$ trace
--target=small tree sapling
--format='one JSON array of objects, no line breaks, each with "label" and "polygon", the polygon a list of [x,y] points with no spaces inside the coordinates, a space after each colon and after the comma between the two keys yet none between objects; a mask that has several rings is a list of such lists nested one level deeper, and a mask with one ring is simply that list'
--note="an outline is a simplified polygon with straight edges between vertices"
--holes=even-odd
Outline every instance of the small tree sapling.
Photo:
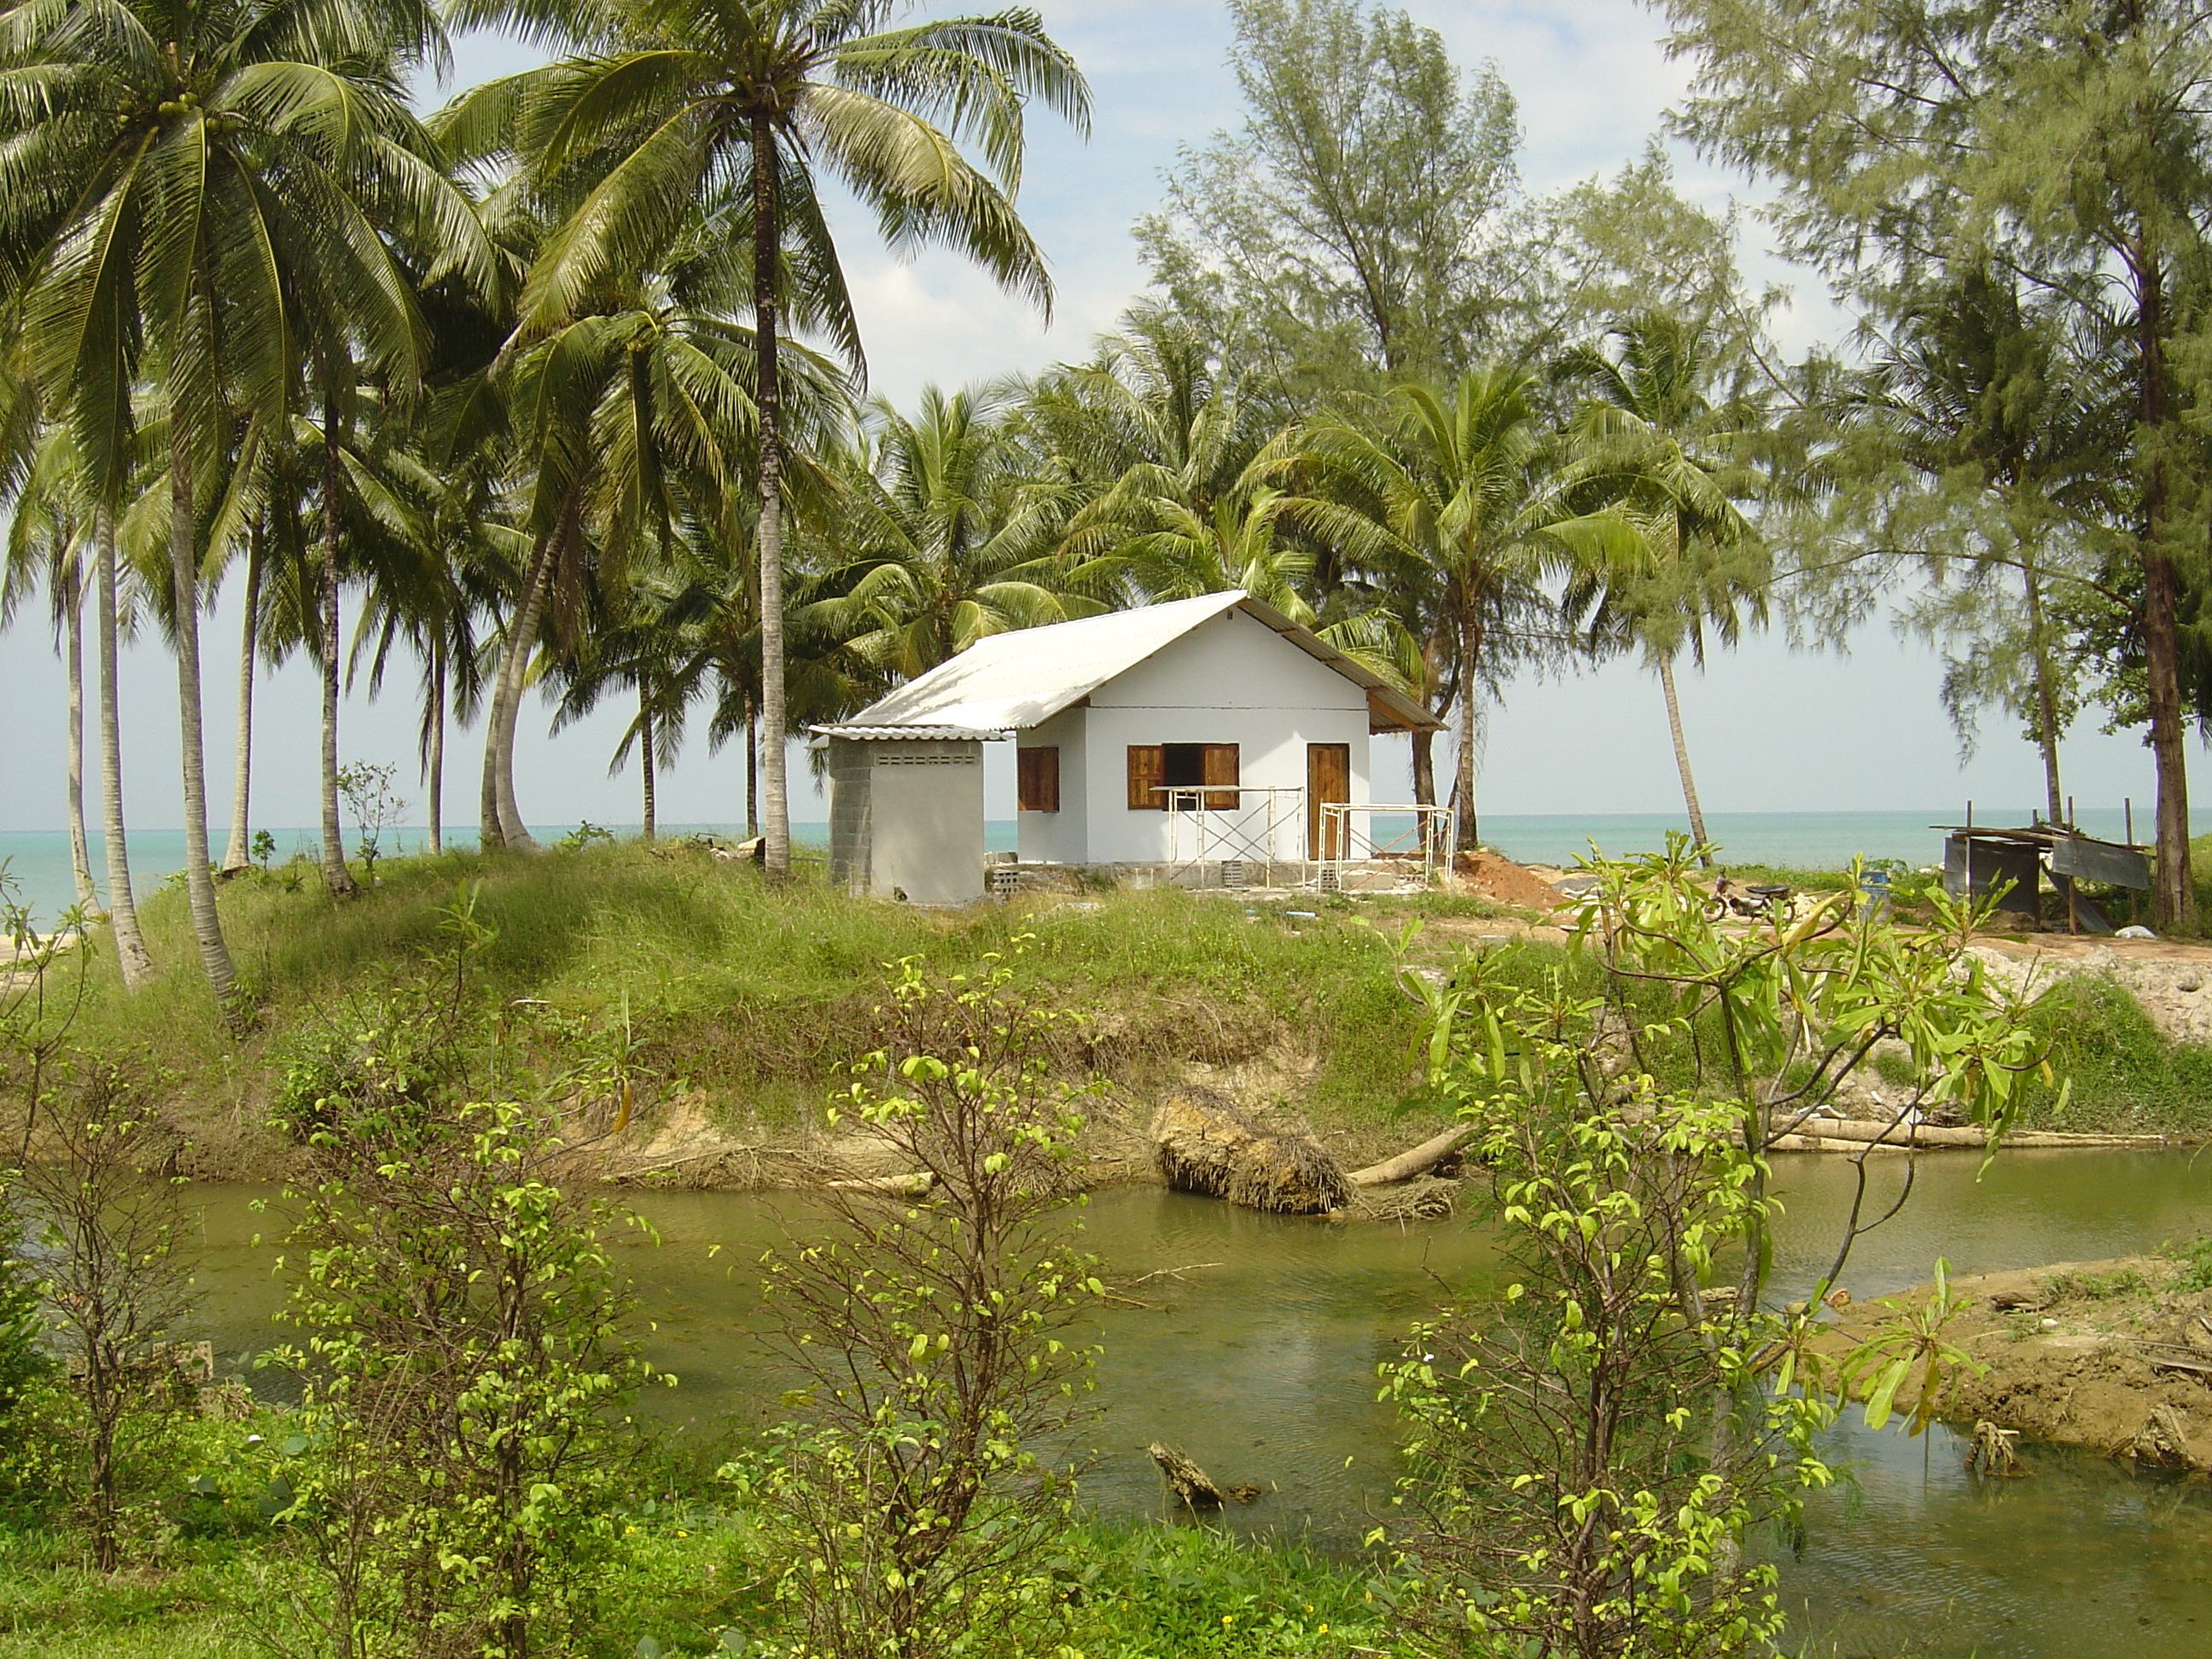
[{"label": "small tree sapling", "polygon": [[860,1182],[830,1188],[769,1264],[774,1344],[805,1384],[787,1397],[793,1420],[772,1433],[763,1458],[732,1468],[748,1484],[784,1566],[779,1588],[803,1627],[805,1652],[829,1659],[898,1659],[1026,1652],[1053,1598],[1045,1567],[1066,1517],[1073,1473],[1039,1453],[1084,1415],[1092,1355],[1067,1334],[1103,1292],[1092,1260],[1077,1249],[1067,1211],[1079,1200],[1069,1164],[1087,1089],[1060,1081],[1057,1045],[1070,1018],[1016,996],[1008,963],[994,956],[980,975],[938,980],[912,957],[896,964],[875,1049],[860,1061],[832,1118],[851,1114],[927,1181],[926,1197]]}]

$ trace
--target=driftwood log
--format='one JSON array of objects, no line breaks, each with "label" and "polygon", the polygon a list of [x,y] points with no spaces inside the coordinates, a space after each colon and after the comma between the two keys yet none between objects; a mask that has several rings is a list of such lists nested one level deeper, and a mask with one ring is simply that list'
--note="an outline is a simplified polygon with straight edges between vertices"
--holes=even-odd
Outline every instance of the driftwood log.
[{"label": "driftwood log", "polygon": [[1156,1112],[1151,1127],[1162,1178],[1171,1189],[1222,1198],[1244,1207],[1286,1214],[1322,1214],[1345,1205],[1352,1188],[1333,1156],[1310,1136],[1267,1133],[1243,1115],[1225,1097],[1212,1091],[1188,1087],[1169,1094]]},{"label": "driftwood log", "polygon": [[1350,1173],[1346,1178],[1352,1188],[1392,1185],[1424,1175],[1455,1152],[1476,1133],[1476,1125],[1466,1124],[1449,1129],[1397,1156]]},{"label": "driftwood log", "polygon": [[1179,1451],[1154,1442],[1146,1449],[1179,1499],[1191,1510],[1217,1510],[1223,1506],[1226,1496],[1200,1466]]},{"label": "driftwood log", "polygon": [[1182,1452],[1154,1442],[1146,1449],[1180,1500],[1192,1510],[1216,1510],[1227,1501],[1249,1505],[1261,1494],[1261,1488],[1249,1482],[1224,1487],[1216,1484],[1204,1470]]},{"label": "driftwood log", "polygon": [[[1777,1115],[1771,1122],[1771,1128],[1793,1127],[1795,1134],[1807,1140],[1842,1141],[1905,1148],[1911,1146],[1980,1149],[1987,1146],[1988,1133],[1981,1127],[1895,1123],[1812,1116],[1801,1120]],[[2093,1146],[2160,1146],[2166,1139],[2157,1135],[2124,1135],[2021,1131],[2007,1133],[2002,1144],[2010,1148],[2051,1148]]]},{"label": "driftwood log", "polygon": [[891,1196],[924,1196],[932,1189],[937,1178],[932,1171],[924,1170],[889,1176],[830,1181],[825,1184],[831,1190],[876,1193]]}]

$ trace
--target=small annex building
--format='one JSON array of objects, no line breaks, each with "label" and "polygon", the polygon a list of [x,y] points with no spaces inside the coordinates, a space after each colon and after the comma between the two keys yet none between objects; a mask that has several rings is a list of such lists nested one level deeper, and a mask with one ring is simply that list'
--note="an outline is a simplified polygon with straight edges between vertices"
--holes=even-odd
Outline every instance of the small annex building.
[{"label": "small annex building", "polygon": [[1021,865],[1171,868],[1202,880],[1208,867],[1256,858],[1295,862],[1342,856],[1346,811],[1370,802],[1369,738],[1376,732],[1437,728],[1437,720],[1364,666],[1263,603],[1236,591],[989,636],[838,724],[813,728],[829,749],[831,878],[850,890],[938,905],[969,902],[986,891],[981,744],[1011,739],[1017,747]]}]

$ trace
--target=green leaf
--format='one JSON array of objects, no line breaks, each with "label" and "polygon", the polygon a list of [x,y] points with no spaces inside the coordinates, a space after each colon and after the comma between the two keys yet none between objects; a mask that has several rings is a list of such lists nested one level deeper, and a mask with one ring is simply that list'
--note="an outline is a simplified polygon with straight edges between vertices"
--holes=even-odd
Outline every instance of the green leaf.
[{"label": "green leaf", "polygon": [[1878,1431],[1884,1426],[1892,1413],[1894,1398],[1910,1370],[1912,1358],[1908,1354],[1893,1362],[1884,1373],[1880,1382],[1867,1401],[1864,1411],[1864,1419],[1868,1428]]}]

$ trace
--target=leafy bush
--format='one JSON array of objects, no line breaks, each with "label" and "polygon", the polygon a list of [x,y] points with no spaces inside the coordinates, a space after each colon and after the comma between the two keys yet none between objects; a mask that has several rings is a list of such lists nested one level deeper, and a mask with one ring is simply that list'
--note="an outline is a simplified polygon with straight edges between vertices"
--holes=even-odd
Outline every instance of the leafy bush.
[{"label": "leafy bush", "polygon": [[305,1140],[372,1101],[388,1106],[423,1103],[436,1085],[441,1048],[439,1033],[412,1018],[396,997],[365,996],[288,1031],[272,1045],[270,1054],[272,1116],[296,1140]]},{"label": "leafy bush", "polygon": [[2184,1265],[2175,1281],[2175,1288],[2185,1291],[2212,1290],[2212,1235],[2203,1235],[2183,1245],[2178,1252]]}]

